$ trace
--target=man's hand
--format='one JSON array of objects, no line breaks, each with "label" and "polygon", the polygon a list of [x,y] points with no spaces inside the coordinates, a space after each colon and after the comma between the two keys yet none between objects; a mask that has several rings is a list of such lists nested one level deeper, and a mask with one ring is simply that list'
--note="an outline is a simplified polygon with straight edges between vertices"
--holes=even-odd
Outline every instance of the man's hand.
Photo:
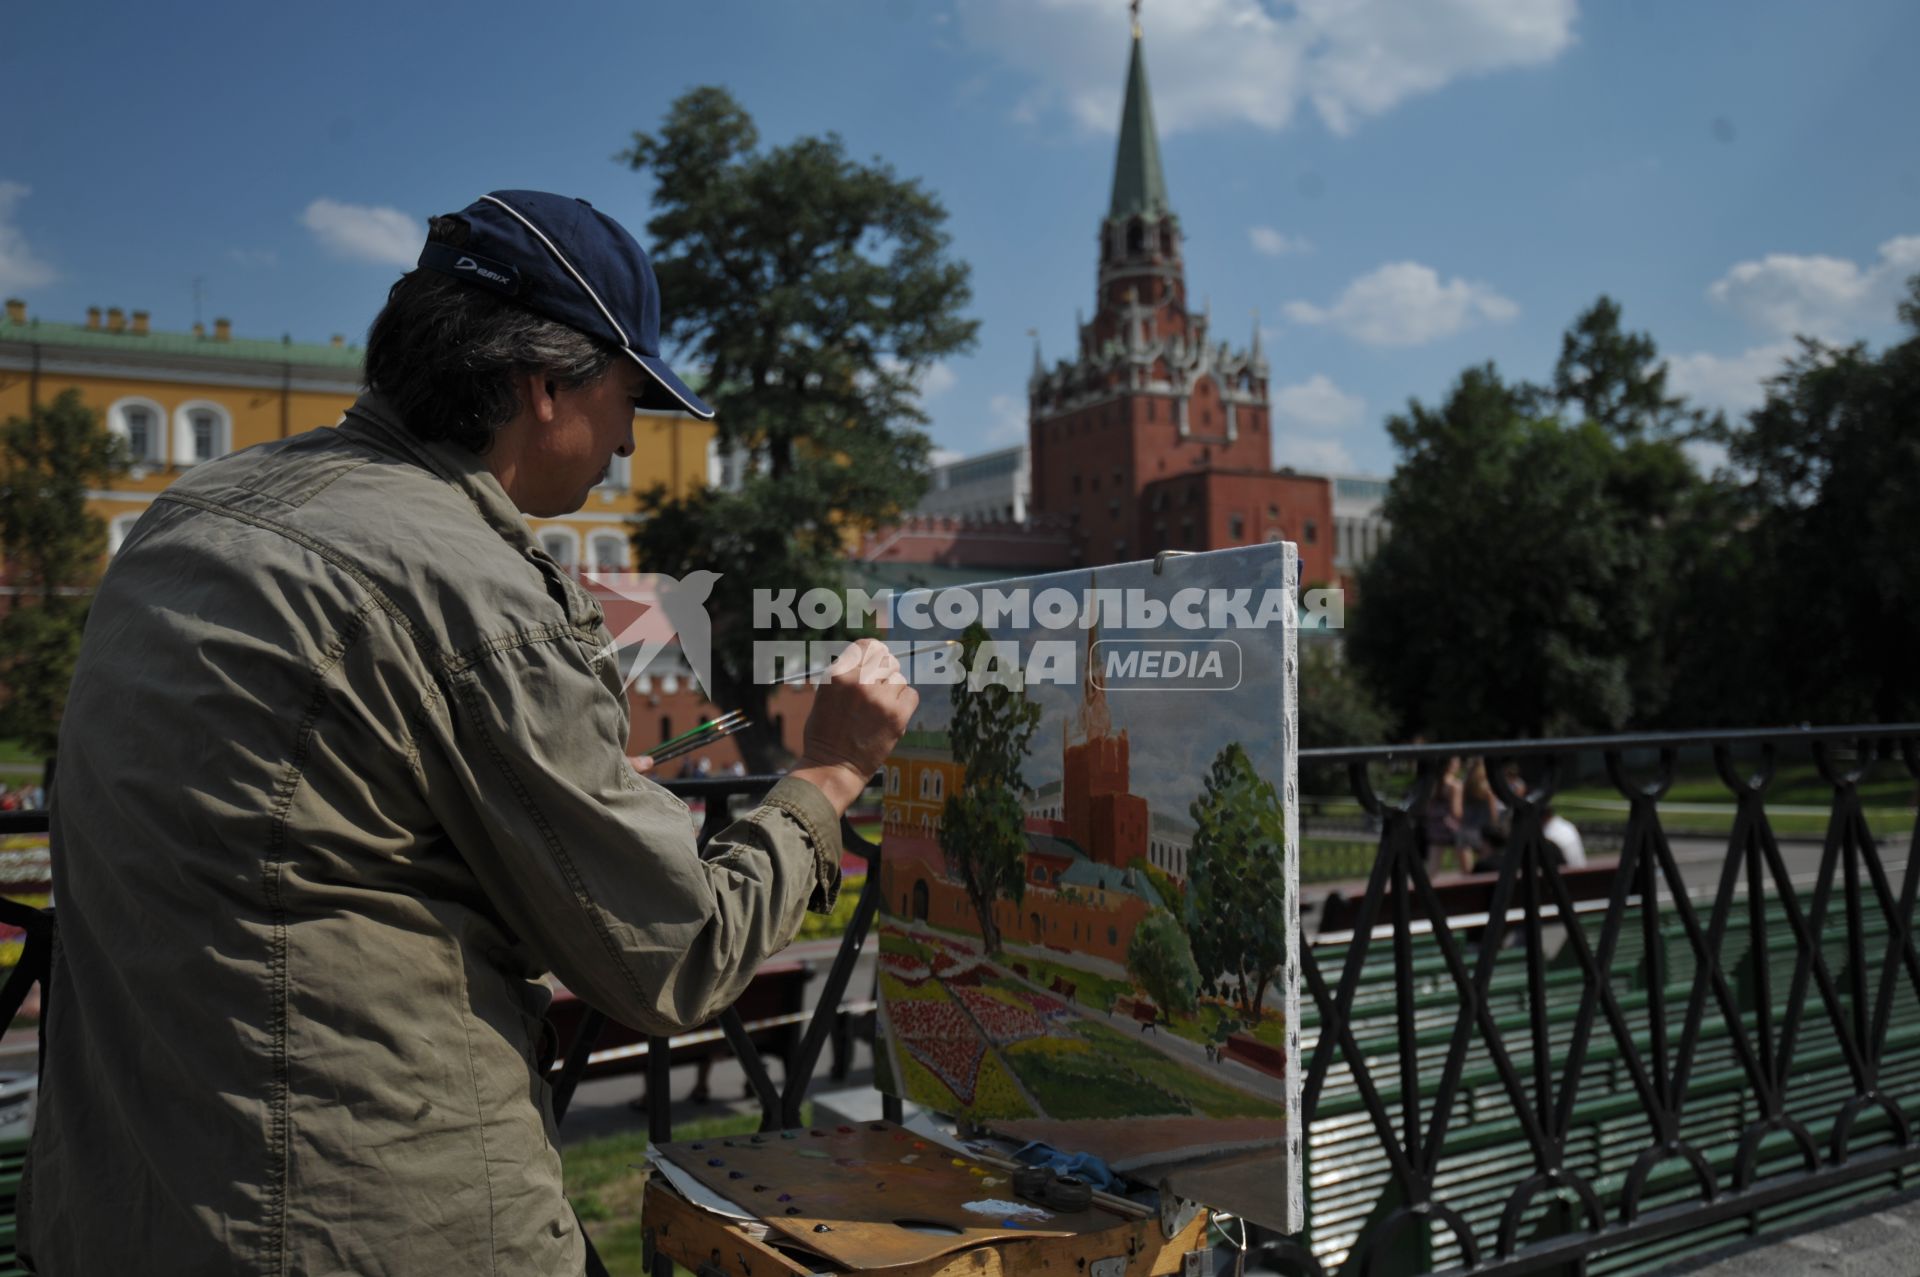
[{"label": "man's hand", "polygon": [[847,647],[829,670],[829,681],[819,686],[805,726],[802,756],[790,774],[815,784],[843,815],[901,738],[918,704],[918,692],[908,684],[893,653],[877,640],[862,639]]}]

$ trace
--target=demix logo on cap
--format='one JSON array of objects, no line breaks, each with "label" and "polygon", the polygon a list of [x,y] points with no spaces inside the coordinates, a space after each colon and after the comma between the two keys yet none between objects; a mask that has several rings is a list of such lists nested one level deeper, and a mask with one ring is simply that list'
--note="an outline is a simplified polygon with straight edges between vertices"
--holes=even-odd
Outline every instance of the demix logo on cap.
[{"label": "demix logo on cap", "polygon": [[455,264],[455,269],[476,273],[482,277],[500,284],[509,285],[514,282],[510,277],[480,264],[468,256],[460,256]]}]

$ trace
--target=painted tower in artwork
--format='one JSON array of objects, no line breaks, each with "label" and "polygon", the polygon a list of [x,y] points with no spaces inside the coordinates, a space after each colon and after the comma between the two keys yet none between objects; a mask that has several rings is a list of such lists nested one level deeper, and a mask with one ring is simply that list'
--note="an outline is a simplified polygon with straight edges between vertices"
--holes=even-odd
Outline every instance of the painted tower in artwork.
[{"label": "painted tower in artwork", "polygon": [[[1194,512],[1181,507],[1168,526],[1166,491],[1147,492],[1148,486],[1169,477],[1200,472],[1271,477],[1267,367],[1255,323],[1251,347],[1237,352],[1210,337],[1208,315],[1190,308],[1182,255],[1181,226],[1169,200],[1150,97],[1140,27],[1135,22],[1110,201],[1097,231],[1097,296],[1093,318],[1078,322],[1076,357],[1045,367],[1037,347],[1030,383],[1031,509],[1071,520],[1075,560],[1088,566],[1143,557],[1163,547],[1206,548],[1216,540],[1205,528],[1182,543],[1178,518],[1184,510],[1190,531]],[[1266,526],[1258,518],[1243,540],[1261,540]],[[1201,505],[1183,491],[1174,501]]]},{"label": "painted tower in artwork", "polygon": [[1150,820],[1147,800],[1130,792],[1130,746],[1126,730],[1114,731],[1104,688],[1095,675],[1094,652],[1100,635],[1097,626],[1090,629],[1084,668],[1082,701],[1063,736],[1062,815],[1068,836],[1095,862],[1126,869],[1134,857],[1147,856]]}]

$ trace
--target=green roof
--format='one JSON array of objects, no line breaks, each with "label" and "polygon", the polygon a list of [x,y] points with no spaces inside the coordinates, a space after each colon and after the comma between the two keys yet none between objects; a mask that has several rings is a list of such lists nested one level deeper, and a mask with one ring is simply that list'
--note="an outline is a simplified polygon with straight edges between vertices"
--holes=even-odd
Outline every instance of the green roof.
[{"label": "green roof", "polygon": [[904,732],[899,742],[898,748],[905,748],[946,751],[952,747],[946,730],[930,729],[913,729]]},{"label": "green roof", "polygon": [[1142,44],[1137,28],[1134,36],[1120,132],[1109,217],[1115,219],[1138,215],[1162,217],[1171,212],[1162,167],[1147,81]]},{"label": "green roof", "polygon": [[63,348],[164,356],[182,356],[241,360],[359,370],[363,353],[358,347],[239,338],[221,340],[208,336],[154,331],[141,335],[33,319],[23,325],[0,319],[0,343],[23,345],[34,343]]}]

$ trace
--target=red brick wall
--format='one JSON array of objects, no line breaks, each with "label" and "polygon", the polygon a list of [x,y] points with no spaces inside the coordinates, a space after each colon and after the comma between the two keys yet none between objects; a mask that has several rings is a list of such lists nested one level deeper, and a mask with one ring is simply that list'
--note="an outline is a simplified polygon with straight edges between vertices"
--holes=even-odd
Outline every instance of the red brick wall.
[{"label": "red brick wall", "polygon": [[864,536],[857,558],[864,562],[891,562],[1049,571],[1071,566],[1071,541],[1064,520],[1036,519],[1025,524],[970,521],[951,516],[913,516]]},{"label": "red brick wall", "polygon": [[1278,539],[1296,542],[1301,554],[1301,582],[1311,585],[1335,581],[1331,482],[1323,477],[1245,470],[1224,472],[1215,470],[1153,483],[1144,490],[1140,502],[1147,554],[1166,548],[1202,550],[1227,548]]}]

